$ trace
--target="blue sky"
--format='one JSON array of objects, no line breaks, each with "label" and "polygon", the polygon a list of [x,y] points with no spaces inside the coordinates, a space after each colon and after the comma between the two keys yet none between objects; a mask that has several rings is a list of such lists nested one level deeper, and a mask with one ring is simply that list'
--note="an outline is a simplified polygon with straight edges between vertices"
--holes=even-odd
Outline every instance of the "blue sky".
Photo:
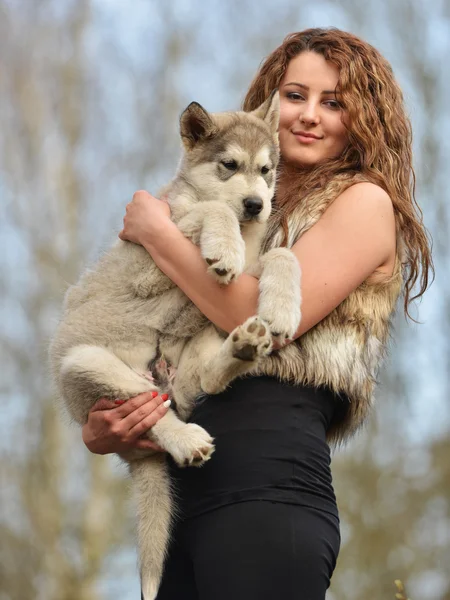
[{"label": "blue sky", "polygon": [[[104,142],[120,149],[134,144],[151,145],[152,139],[137,140],[133,120],[133,103],[129,91],[139,74],[142,64],[149,65],[154,75],[149,87],[163,85],[167,104],[174,100],[179,110],[194,99],[213,112],[238,108],[248,85],[260,62],[289,32],[315,26],[334,26],[353,31],[375,45],[391,62],[404,93],[414,127],[416,156],[422,172],[427,172],[427,157],[423,151],[423,139],[432,131],[432,138],[439,147],[439,170],[445,177],[450,146],[450,113],[448,109],[449,79],[444,73],[450,44],[449,19],[443,17],[444,0],[427,4],[420,36],[417,40],[428,73],[438,82],[434,92],[439,98],[431,98],[418,86],[404,60],[401,35],[409,34],[399,23],[390,24],[387,18],[385,4],[374,0],[358,3],[365,21],[358,26],[356,13],[345,12],[345,2],[298,2],[281,0],[268,6],[253,2],[227,3],[211,0],[207,3],[194,0],[172,0],[166,15],[161,2],[144,0],[93,0],[94,21],[86,40],[86,53],[92,63],[92,73],[102,90],[99,101],[109,117],[110,130],[104,130]],[[450,264],[448,251],[438,262],[437,279],[419,307],[419,318],[425,325],[408,325],[408,334],[393,351],[409,368],[411,387],[410,419],[407,431],[412,443],[421,443],[430,436],[442,434],[448,427],[447,388],[448,347],[441,324],[449,291],[446,275]],[[143,182],[119,178],[109,197],[107,211],[98,201],[87,207],[85,220],[96,224],[96,237],[88,233],[89,255],[94,257],[102,246],[108,245],[120,226],[124,207],[134,189],[146,187],[154,193],[175,169],[178,156],[178,125],[176,118],[167,134],[167,146],[174,153],[165,170],[150,173]],[[112,597],[127,600],[139,598],[134,556],[116,557],[105,573],[105,586],[111,590]],[[11,290],[24,290],[34,282],[28,273],[14,268],[26,255],[26,248],[14,229],[3,225],[0,229],[9,252],[2,262],[9,265]],[[88,143],[81,159],[83,166],[90,174],[90,193],[98,197],[107,171],[100,141]],[[182,60],[177,67],[160,64],[168,18],[172,31],[179,32],[181,41],[187,37],[189,44],[189,60]],[[27,344],[26,318],[19,304],[11,302],[2,306],[8,315],[2,329]],[[448,234],[436,218],[432,198],[422,194],[419,200],[424,209],[425,219],[434,236]],[[424,101],[436,102],[438,108],[431,118],[425,118]],[[435,189],[447,194],[443,180],[439,179]],[[19,399],[9,406],[26,406]],[[134,68],[124,70],[122,60]],[[7,430],[2,442],[8,441]]]}]

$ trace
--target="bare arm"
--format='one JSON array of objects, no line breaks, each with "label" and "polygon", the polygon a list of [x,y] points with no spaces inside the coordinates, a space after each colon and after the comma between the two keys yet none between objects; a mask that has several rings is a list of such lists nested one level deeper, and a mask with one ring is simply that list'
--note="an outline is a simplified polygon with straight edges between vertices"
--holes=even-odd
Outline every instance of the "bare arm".
[{"label": "bare arm", "polygon": [[[321,218],[292,248],[302,268],[302,321],[295,337],[300,336],[324,318],[377,269],[385,264],[395,252],[395,223],[392,204],[386,193],[374,184],[362,183],[351,187],[338,197]],[[256,312],[258,295],[258,279],[244,274],[228,286],[219,286],[206,271],[204,261],[198,248],[183,236],[167,216],[155,215],[155,211],[161,211],[156,200],[142,197],[136,204],[147,207],[134,216],[130,208],[130,225],[125,218],[125,228],[120,237],[141,243],[152,256],[158,266],[194,303],[214,324],[229,332]],[[134,219],[140,222],[139,235],[128,235],[128,224],[132,228]],[[141,226],[147,221],[148,227]]]}]

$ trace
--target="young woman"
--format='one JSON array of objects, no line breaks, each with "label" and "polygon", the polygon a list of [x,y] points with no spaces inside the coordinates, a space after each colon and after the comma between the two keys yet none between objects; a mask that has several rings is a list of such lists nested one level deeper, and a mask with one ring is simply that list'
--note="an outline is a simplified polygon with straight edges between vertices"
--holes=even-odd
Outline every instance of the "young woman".
[{"label": "young woman", "polygon": [[[253,110],[276,88],[280,90],[281,106],[279,137],[282,157],[275,203],[265,248],[286,244],[298,258],[302,271],[302,319],[295,340],[273,354],[267,362],[266,376],[239,379],[225,392],[198,404],[192,418],[215,437],[216,453],[202,469],[172,469],[182,515],[176,522],[158,600],[205,600],[324,599],[336,562],[340,544],[338,512],[332,485],[328,442],[345,440],[364,421],[370,409],[375,378],[389,338],[390,321],[398,298],[403,291],[405,312],[412,297],[412,289],[419,278],[418,297],[425,292],[432,263],[427,238],[414,198],[410,126],[404,111],[402,96],[389,65],[374,48],[352,35],[338,30],[313,29],[289,35],[262,65],[247,94],[243,110]],[[143,245],[161,268],[214,324],[228,332],[257,312],[258,280],[245,273],[225,289],[214,282],[207,273],[198,249],[171,223],[169,206],[145,192],[137,192],[128,206],[121,238]],[[151,447],[152,443],[138,437],[163,414],[162,399],[142,395],[115,409],[104,400],[93,410],[82,434],[87,447],[95,453],[117,452],[128,446]]]}]

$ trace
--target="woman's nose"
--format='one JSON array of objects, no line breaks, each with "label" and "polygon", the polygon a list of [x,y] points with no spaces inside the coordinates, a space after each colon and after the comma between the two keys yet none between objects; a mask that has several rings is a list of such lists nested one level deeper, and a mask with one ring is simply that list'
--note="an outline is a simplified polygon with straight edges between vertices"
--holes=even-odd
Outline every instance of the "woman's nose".
[{"label": "woman's nose", "polygon": [[302,110],[299,116],[300,122],[307,124],[318,124],[319,120],[318,108],[315,103],[311,102],[307,102],[302,105]]}]

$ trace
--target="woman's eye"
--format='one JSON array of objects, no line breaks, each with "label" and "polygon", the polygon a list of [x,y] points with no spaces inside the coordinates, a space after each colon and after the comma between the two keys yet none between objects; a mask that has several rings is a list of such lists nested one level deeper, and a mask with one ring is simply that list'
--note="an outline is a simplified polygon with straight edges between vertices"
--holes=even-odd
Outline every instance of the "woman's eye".
[{"label": "woman's eye", "polygon": [[291,92],[287,93],[287,95],[288,98],[294,100],[304,100],[303,96],[297,92]]},{"label": "woman's eye", "polygon": [[233,161],[222,161],[221,165],[222,164],[227,170],[233,171],[237,170],[237,168],[238,166],[236,161],[232,160]]},{"label": "woman's eye", "polygon": [[337,110],[341,109],[341,106],[339,102],[335,100],[330,100],[325,103],[333,110]]},{"label": "woman's eye", "polygon": [[264,175],[266,175],[269,171],[270,170],[269,167],[265,166],[264,165],[261,169],[261,173]]}]

